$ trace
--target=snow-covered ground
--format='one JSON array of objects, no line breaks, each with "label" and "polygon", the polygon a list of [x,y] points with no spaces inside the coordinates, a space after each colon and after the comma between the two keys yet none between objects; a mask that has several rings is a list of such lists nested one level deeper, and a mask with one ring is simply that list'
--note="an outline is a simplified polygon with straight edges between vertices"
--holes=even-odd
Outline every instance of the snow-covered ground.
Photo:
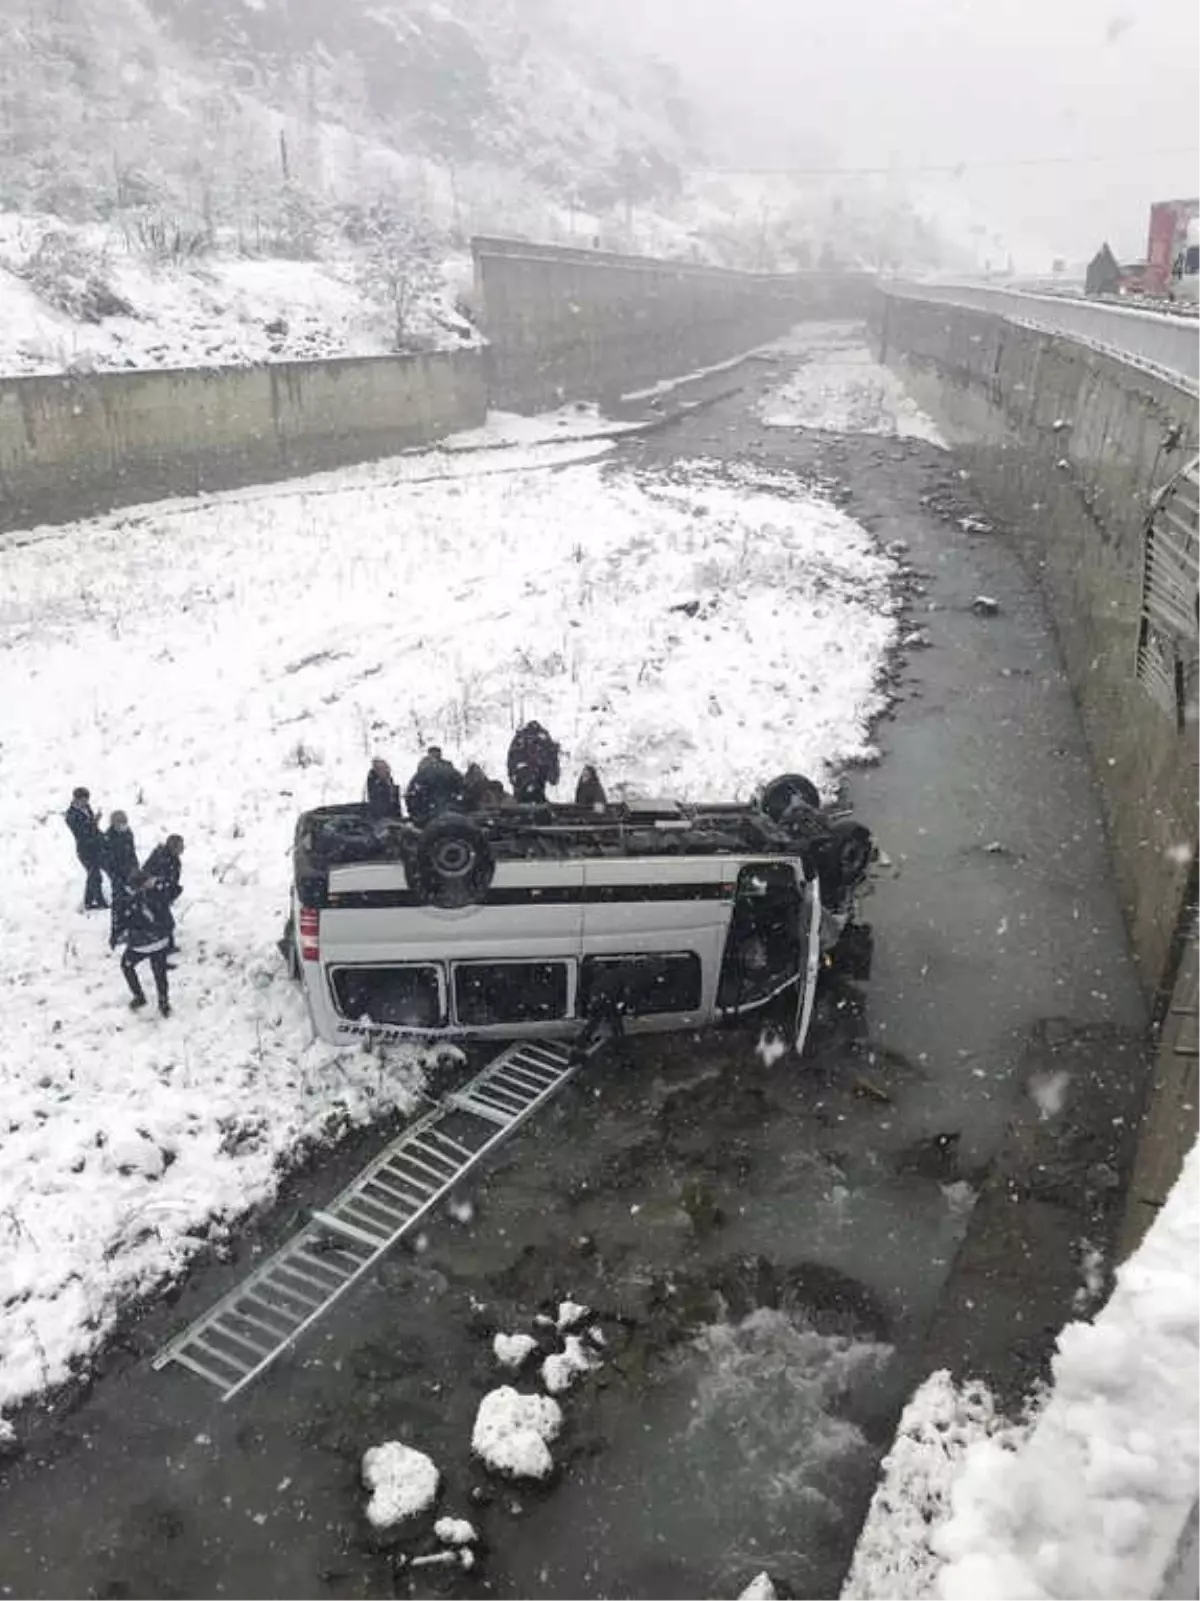
[{"label": "snow-covered ground", "polygon": [[[385,752],[403,779],[427,741],[500,772],[512,728],[536,715],[563,741],[568,785],[583,762],[597,762],[608,785],[708,796],[744,795],[775,771],[808,770],[819,784],[869,749],[869,720],[883,705],[878,672],[897,625],[888,564],[855,522],[790,479],[695,462],[664,476],[605,469],[603,442],[560,441],[552,418],[548,442],[485,452],[437,450],[266,488],[134,508],[88,522],[15,534],[0,542],[0,639],[10,691],[0,703],[0,828],[13,847],[0,917],[0,991],[8,1045],[0,1064],[5,1119],[0,1177],[0,1406],[60,1381],[101,1341],[129,1296],[148,1291],[275,1189],[282,1170],[332,1129],[408,1106],[421,1079],[418,1055],[333,1051],[312,1043],[300,997],[286,981],[275,945],[286,906],[289,837],[301,807],[359,795],[370,755]],[[171,829],[186,838],[173,1018],[129,1014],[104,915],[79,913],[82,883],[62,813],[74,784],[87,784],[102,810],[126,809],[143,855]]]},{"label": "snow-covered ground", "polygon": [[946,445],[935,424],[914,402],[893,372],[877,363],[864,342],[862,326],[856,322],[801,323],[789,335],[765,348],[791,368],[787,380],[771,391],[761,404],[761,417],[768,426],[919,439],[944,449]]},{"label": "snow-covered ground", "polygon": [[[1004,1598],[1116,1598],[1157,1596],[1196,1502],[1200,1464],[1200,1148],[1196,1148],[1140,1248],[1118,1271],[1114,1294],[1091,1322],[1071,1322],[1059,1336],[1052,1387],[1030,1418],[1006,1425],[977,1386],[959,1392],[944,1372],[928,1379],[907,1407],[869,1513],[843,1595],[864,1601],[940,1597],[945,1601],[1000,1601]],[[1177,1592],[1195,1596],[1194,1571]]]}]

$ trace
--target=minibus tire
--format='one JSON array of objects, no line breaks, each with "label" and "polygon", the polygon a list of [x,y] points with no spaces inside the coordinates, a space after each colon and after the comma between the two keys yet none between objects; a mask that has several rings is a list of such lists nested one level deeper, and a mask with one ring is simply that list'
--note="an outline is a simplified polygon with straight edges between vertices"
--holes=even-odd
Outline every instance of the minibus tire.
[{"label": "minibus tire", "polygon": [[417,841],[414,864],[417,893],[427,903],[447,907],[472,904],[484,898],[494,875],[495,865],[491,850],[481,830],[463,816],[442,814],[427,825]]},{"label": "minibus tire", "polygon": [[760,808],[773,822],[780,823],[793,801],[798,799],[811,808],[819,809],[821,803],[818,789],[806,776],[791,773],[776,777],[764,787],[759,802]]}]

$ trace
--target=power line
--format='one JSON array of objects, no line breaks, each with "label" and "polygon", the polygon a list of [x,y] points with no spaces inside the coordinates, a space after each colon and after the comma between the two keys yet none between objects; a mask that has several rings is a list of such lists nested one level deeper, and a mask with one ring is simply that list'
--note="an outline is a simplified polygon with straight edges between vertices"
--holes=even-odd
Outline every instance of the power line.
[{"label": "power line", "polygon": [[898,175],[917,173],[945,173],[961,176],[970,171],[1088,164],[1171,155],[1198,156],[1197,148],[1180,146],[1135,152],[1127,150],[1100,154],[1044,156],[961,161],[948,163],[929,163],[847,167],[799,167],[703,166],[687,168],[690,173],[708,175],[805,177],[820,176]]}]

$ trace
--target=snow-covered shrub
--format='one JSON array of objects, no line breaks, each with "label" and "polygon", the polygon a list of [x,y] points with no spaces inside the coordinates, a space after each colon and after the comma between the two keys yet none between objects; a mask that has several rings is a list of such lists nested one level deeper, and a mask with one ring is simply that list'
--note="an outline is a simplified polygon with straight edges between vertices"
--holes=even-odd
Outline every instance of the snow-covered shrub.
[{"label": "snow-covered shrub", "polygon": [[89,250],[79,237],[63,230],[54,230],[45,234],[21,271],[21,275],[44,301],[82,322],[95,323],[108,316],[134,315],[134,308],[107,283],[108,261],[103,253]]}]

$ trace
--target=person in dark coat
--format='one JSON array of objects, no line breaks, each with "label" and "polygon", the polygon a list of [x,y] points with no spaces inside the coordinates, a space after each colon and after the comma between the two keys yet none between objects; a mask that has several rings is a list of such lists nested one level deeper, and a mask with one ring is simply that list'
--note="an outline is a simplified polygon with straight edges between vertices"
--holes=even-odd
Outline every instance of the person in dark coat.
[{"label": "person in dark coat", "polygon": [[174,953],[177,949],[175,938],[175,921],[172,906],[182,893],[181,878],[181,867],[184,844],[183,836],[172,834],[152,851],[144,864],[144,872],[153,883],[156,892],[161,895],[166,911],[169,927],[168,953]]},{"label": "person in dark coat", "polygon": [[400,790],[393,777],[389,763],[381,757],[376,757],[372,761],[366,782],[365,799],[371,817],[378,821],[400,817],[402,813]]},{"label": "person in dark coat", "polygon": [[463,776],[462,804],[466,811],[478,811],[486,809],[497,809],[503,806],[506,796],[503,786],[498,780],[491,779],[478,763],[470,763]]},{"label": "person in dark coat", "polygon": [[607,805],[607,797],[595,767],[587,764],[581,771],[575,794],[575,805],[595,811],[603,811]]},{"label": "person in dark coat", "polygon": [[99,813],[91,807],[89,789],[81,786],[74,789],[70,805],[65,813],[65,820],[74,838],[78,858],[85,871],[84,910],[107,909],[108,903],[105,898],[102,871],[104,860],[104,836],[101,831]]},{"label": "person in dark coat", "polygon": [[115,948],[119,916],[119,903],[128,892],[129,882],[139,866],[134,838],[125,813],[118,810],[111,814],[109,826],[104,835],[104,860],[110,883],[110,894],[112,905],[112,934],[111,943]]},{"label": "person in dark coat", "polygon": [[507,771],[516,801],[521,804],[545,804],[546,788],[556,786],[560,780],[559,746],[539,722],[532,721],[517,730],[510,745],[507,758]]},{"label": "person in dark coat", "polygon": [[410,818],[419,825],[423,825],[441,812],[463,805],[463,777],[451,762],[445,759],[439,746],[430,746],[418,766],[406,789],[405,800]]},{"label": "person in dark coat", "polygon": [[154,981],[159,1012],[164,1018],[171,1014],[167,958],[172,936],[173,920],[166,896],[146,870],[140,868],[130,879],[127,893],[120,902],[120,916],[113,942],[114,946],[123,938],[127,944],[120,965],[131,993],[130,1009],[139,1010],[146,1005],[146,998],[137,969],[142,961],[149,960]]}]

